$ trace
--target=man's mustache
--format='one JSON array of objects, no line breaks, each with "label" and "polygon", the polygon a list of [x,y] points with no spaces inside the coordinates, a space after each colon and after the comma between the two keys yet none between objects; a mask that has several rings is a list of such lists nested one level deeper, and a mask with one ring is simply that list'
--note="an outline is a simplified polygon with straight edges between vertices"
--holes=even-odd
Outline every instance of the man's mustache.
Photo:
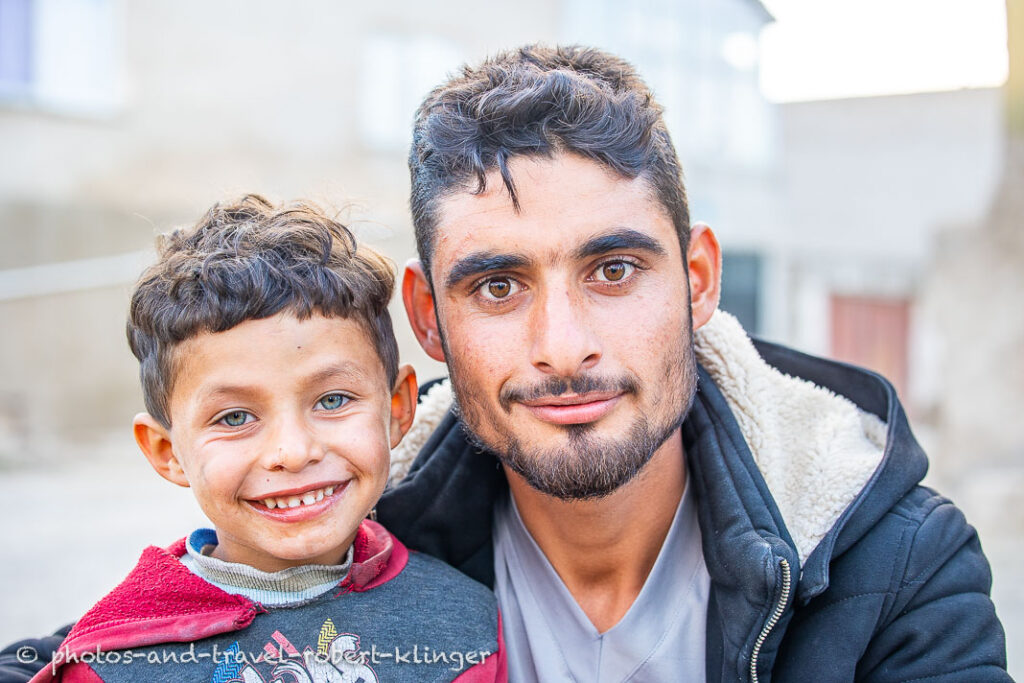
[{"label": "man's mustache", "polygon": [[507,384],[499,391],[499,403],[506,412],[510,412],[513,402],[535,401],[540,399],[559,396],[570,391],[574,394],[584,394],[598,392],[637,393],[638,383],[634,377],[627,375],[616,377],[608,377],[586,374],[569,377],[552,376],[540,383],[528,386]]}]

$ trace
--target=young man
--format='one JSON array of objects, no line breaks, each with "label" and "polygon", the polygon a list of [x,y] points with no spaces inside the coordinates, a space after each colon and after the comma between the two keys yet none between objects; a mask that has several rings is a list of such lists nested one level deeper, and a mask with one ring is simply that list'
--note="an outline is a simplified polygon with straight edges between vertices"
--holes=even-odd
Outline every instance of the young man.
[{"label": "young man", "polygon": [[928,466],[890,384],[873,373],[749,340],[734,319],[717,311],[721,253],[711,229],[690,223],[677,157],[652,95],[626,62],[596,50],[528,47],[493,58],[434,89],[417,112],[410,160],[413,213],[420,257],[406,272],[402,296],[419,341],[432,357],[448,362],[451,380],[427,393],[420,408],[439,419],[405,479],[384,496],[378,511],[399,537],[495,587],[503,614],[512,680],[906,681],[1006,680],[1004,635],[988,596],[991,576],[974,531],[950,502],[918,484]]},{"label": "young man", "polygon": [[690,226],[679,166],[657,104],[629,64],[594,50],[523,48],[468,69],[430,94],[417,114],[411,158],[412,204],[421,261],[407,268],[402,295],[421,345],[451,369],[451,382],[435,383],[422,393],[418,422],[394,454],[392,472],[408,472],[378,503],[379,518],[404,541],[495,587],[503,615],[511,680],[905,681],[1006,680],[1004,636],[988,596],[991,575],[973,530],[949,502],[918,484],[928,466],[890,384],[875,374],[748,339],[732,318],[716,312],[720,263],[717,241],[705,225]]},{"label": "young man", "polygon": [[133,292],[127,336],[137,358],[148,412],[135,417],[134,434],[141,449],[159,475],[192,491],[214,528],[197,530],[168,549],[149,547],[127,579],[79,620],[37,681],[259,681],[506,680],[494,599],[487,589],[434,559],[409,551],[380,525],[367,519],[387,483],[390,452],[412,423],[416,385],[410,366],[401,367],[387,307],[394,283],[392,267],[376,253],[355,243],[349,231],[313,206],[300,203],[276,207],[256,196],[213,207],[195,227],[165,237],[157,264],[147,270]]}]

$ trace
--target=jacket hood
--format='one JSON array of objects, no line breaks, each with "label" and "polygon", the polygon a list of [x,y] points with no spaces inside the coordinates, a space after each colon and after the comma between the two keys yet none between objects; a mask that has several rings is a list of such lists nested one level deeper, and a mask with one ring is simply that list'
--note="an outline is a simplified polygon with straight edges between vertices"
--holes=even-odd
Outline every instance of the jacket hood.
[{"label": "jacket hood", "polygon": [[[891,385],[879,376],[854,367],[814,358],[775,345],[752,342],[733,315],[718,310],[695,334],[695,351],[699,362],[727,404],[749,453],[764,482],[802,566],[806,567],[815,551],[825,545],[818,584],[827,580],[827,562],[837,542],[838,533],[880,473],[893,439],[912,439]],[[421,399],[414,425],[400,445],[392,452],[391,487],[409,474],[417,455],[451,415],[452,391],[448,380],[431,385]],[[880,491],[887,506],[923,477],[924,457],[895,477],[890,490]]]}]

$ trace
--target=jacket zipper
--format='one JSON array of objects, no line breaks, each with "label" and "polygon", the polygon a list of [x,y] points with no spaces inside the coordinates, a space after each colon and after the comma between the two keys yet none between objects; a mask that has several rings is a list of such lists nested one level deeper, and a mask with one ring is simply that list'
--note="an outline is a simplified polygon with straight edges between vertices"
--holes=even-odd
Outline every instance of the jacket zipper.
[{"label": "jacket zipper", "polygon": [[760,651],[765,641],[780,619],[786,607],[791,589],[791,575],[789,563],[785,558],[779,558],[782,571],[782,590],[778,601],[770,617],[763,627],[752,650],[749,668],[751,683],[759,683],[757,668]]}]

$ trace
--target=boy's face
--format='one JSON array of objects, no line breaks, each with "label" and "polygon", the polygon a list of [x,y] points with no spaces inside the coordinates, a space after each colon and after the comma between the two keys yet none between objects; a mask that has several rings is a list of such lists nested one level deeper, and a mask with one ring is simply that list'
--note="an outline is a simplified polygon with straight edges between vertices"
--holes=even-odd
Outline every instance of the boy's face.
[{"label": "boy's face", "polygon": [[203,511],[216,527],[219,542],[213,556],[270,572],[302,564],[335,564],[341,560],[359,525],[380,497],[388,476],[390,450],[411,425],[416,382],[409,367],[403,368],[393,397],[380,359],[364,328],[355,321],[317,315],[301,321],[288,312],[264,319],[247,321],[225,332],[203,333],[182,343],[176,350],[177,371],[170,403],[171,428],[167,431],[146,413],[135,418],[136,439],[158,472],[175,483],[191,487]]}]

